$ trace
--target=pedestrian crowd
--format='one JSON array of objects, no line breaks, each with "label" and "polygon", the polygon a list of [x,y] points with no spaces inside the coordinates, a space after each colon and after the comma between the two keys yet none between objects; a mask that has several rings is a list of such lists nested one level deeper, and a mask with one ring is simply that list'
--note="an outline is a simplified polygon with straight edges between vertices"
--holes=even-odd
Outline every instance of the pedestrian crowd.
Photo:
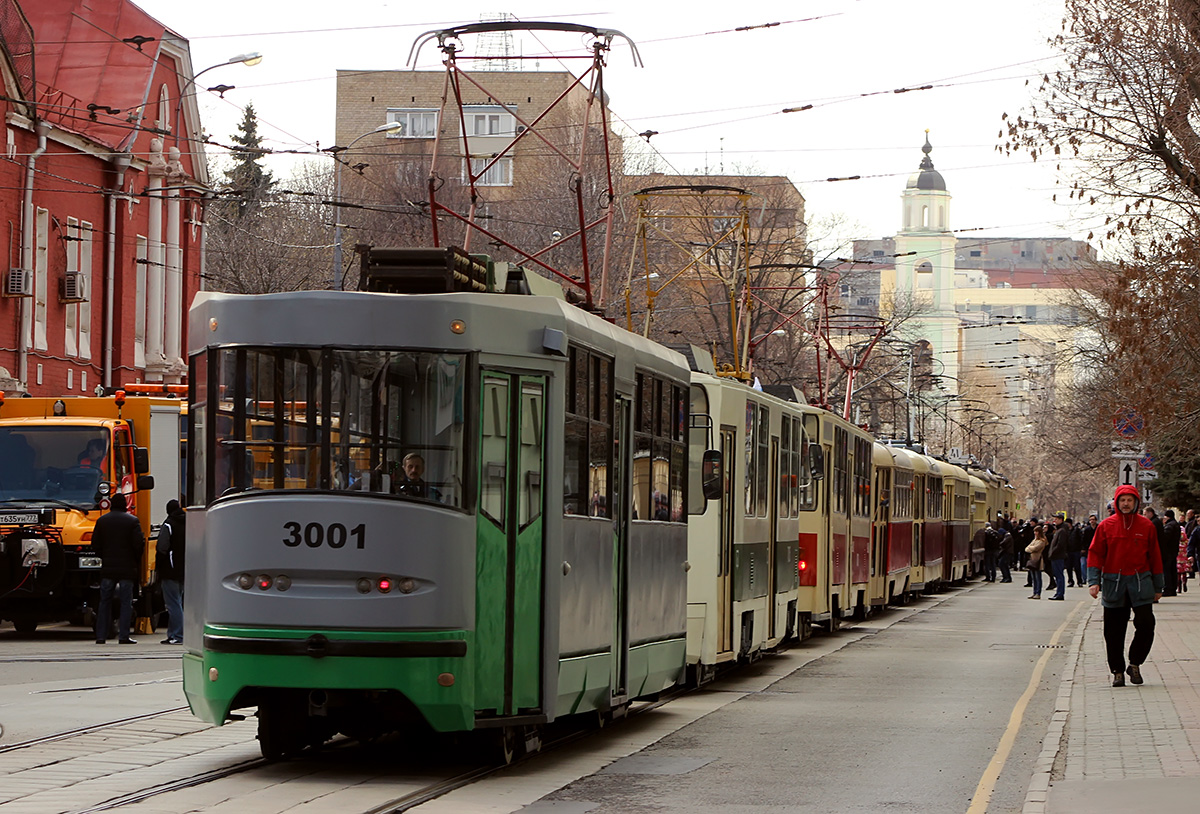
[{"label": "pedestrian crowd", "polygon": [[[1104,521],[1094,513],[1078,523],[1061,511],[1047,518],[1016,519],[1003,512],[976,533],[974,544],[984,550],[984,582],[1012,582],[1012,569],[1026,572],[1025,586],[1031,590],[1028,599],[1041,600],[1044,586],[1051,600],[1064,601],[1067,588],[1087,587],[1092,598],[1100,598],[1104,612],[1104,633],[1107,657],[1114,687],[1124,686],[1126,675],[1133,684],[1143,683],[1140,668],[1149,654],[1154,634],[1153,605],[1163,597],[1173,597],[1188,590],[1188,580],[1195,577],[1200,543],[1200,520],[1194,510],[1188,508],[1181,523],[1170,508],[1160,515],[1151,507],[1141,507],[1139,490],[1130,485],[1117,488]],[[1135,632],[1126,661],[1124,643],[1131,614]]]}]

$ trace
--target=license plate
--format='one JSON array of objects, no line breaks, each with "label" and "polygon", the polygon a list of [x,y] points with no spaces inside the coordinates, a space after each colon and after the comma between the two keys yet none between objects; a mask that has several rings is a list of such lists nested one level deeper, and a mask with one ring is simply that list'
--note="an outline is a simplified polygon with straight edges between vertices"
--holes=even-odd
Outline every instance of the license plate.
[{"label": "license plate", "polygon": [[14,513],[0,514],[0,524],[7,525],[16,525],[35,524],[39,523],[39,514],[35,512],[33,513]]}]

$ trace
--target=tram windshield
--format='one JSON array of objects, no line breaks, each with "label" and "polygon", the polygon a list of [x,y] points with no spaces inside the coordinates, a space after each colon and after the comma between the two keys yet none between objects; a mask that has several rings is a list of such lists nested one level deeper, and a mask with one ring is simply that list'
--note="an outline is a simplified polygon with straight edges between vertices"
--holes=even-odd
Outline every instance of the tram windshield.
[{"label": "tram windshield", "polygon": [[91,506],[99,499],[98,484],[107,478],[110,439],[106,432],[95,427],[45,426],[24,426],[20,427],[0,427],[0,500],[11,501],[53,499],[74,504]]},{"label": "tram windshield", "polygon": [[299,489],[356,491],[418,499],[461,508],[463,504],[465,355],[409,351],[278,348],[217,348],[193,359],[192,494],[191,499],[209,501],[228,493],[252,489]]}]

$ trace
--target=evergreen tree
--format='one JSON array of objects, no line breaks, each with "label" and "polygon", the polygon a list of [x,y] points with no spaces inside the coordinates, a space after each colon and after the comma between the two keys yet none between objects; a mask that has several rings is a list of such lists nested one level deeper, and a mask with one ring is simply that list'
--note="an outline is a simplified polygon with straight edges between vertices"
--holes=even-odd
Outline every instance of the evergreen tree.
[{"label": "evergreen tree", "polygon": [[258,132],[257,116],[252,103],[246,106],[243,118],[238,127],[238,133],[231,137],[236,146],[231,152],[231,157],[235,162],[232,168],[226,172],[226,182],[232,192],[238,196],[238,218],[243,217],[252,210],[257,208],[271,193],[275,182],[271,173],[263,168],[259,162],[263,156],[262,139]]}]

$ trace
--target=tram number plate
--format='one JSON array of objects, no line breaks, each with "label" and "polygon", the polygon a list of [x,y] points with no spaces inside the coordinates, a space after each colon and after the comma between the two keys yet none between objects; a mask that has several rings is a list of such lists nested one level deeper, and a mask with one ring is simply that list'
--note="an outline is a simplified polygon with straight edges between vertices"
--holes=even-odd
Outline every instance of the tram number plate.
[{"label": "tram number plate", "polygon": [[345,547],[348,542],[352,542],[357,549],[365,549],[365,524],[361,524],[349,529],[341,523],[324,524],[312,522],[307,524],[291,521],[283,524],[288,535],[282,540],[287,547],[298,547],[302,545],[312,548],[318,548],[324,545],[337,549]]},{"label": "tram number plate", "polygon": [[0,514],[0,525],[19,525],[38,524],[40,521],[39,514],[35,512],[33,513],[16,513]]}]

